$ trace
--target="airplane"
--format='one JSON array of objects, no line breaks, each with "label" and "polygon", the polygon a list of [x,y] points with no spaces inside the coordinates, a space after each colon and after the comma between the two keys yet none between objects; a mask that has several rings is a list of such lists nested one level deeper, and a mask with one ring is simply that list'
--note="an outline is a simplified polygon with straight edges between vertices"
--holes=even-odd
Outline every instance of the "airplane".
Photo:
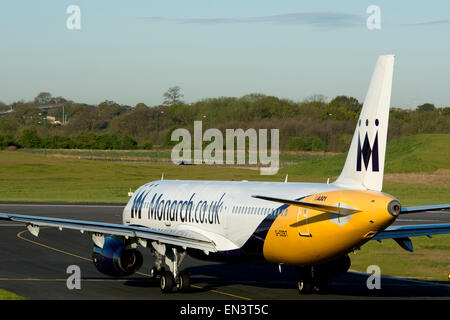
[{"label": "airplane", "polygon": [[149,182],[136,190],[123,211],[122,224],[117,224],[0,213],[0,219],[25,223],[31,234],[38,236],[40,227],[57,227],[61,230],[73,229],[90,234],[93,242],[93,263],[99,272],[114,277],[132,276],[143,264],[143,257],[138,248],[148,248],[156,258],[150,274],[159,280],[161,292],[188,291],[190,286],[189,274],[181,268],[183,258],[188,255],[201,260],[240,263],[252,262],[294,266],[298,272],[297,288],[301,294],[325,292],[330,278],[348,271],[351,263],[348,254],[371,240],[394,239],[404,250],[413,251],[413,246],[409,237],[450,233],[450,224],[390,226],[401,214],[450,208],[450,204],[434,205],[402,208],[398,199],[382,191],[394,59],[394,55],[383,55],[378,58],[343,169],[337,180],[331,183],[263,182],[235,181],[204,181],[162,180]]}]

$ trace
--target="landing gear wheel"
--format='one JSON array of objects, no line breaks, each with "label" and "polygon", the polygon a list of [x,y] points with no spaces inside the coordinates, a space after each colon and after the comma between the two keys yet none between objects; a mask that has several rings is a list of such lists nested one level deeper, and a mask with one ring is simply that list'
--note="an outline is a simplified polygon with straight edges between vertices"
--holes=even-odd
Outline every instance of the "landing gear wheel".
[{"label": "landing gear wheel", "polygon": [[313,289],[313,288],[312,284],[308,281],[302,280],[304,279],[299,279],[298,283],[297,284],[298,289],[300,294],[308,294],[312,293]]},{"label": "landing gear wheel", "polygon": [[309,294],[313,293],[314,287],[313,279],[312,274],[312,269],[313,268],[305,266],[307,267],[301,267],[297,268],[298,276],[298,278],[297,287],[300,294]]},{"label": "landing gear wheel", "polygon": [[180,292],[187,292],[190,288],[190,279],[188,273],[184,271],[180,272],[178,280],[178,288]]},{"label": "landing gear wheel", "polygon": [[297,284],[299,292],[299,293],[304,294],[318,293],[319,294],[326,294],[328,291],[328,281],[324,280],[317,281],[309,281],[300,279]]},{"label": "landing gear wheel", "polygon": [[163,271],[161,274],[160,284],[160,288],[163,293],[168,293],[172,292],[175,282],[174,278],[171,272]]},{"label": "landing gear wheel", "polygon": [[152,269],[151,267],[150,273],[150,277],[154,279],[155,279],[161,276],[161,274],[164,272],[164,268],[163,268],[160,270],[157,269],[157,267],[153,267]]},{"label": "landing gear wheel", "polygon": [[314,285],[314,290],[319,294],[326,294],[328,291],[328,280],[326,279],[320,279],[317,284]]}]

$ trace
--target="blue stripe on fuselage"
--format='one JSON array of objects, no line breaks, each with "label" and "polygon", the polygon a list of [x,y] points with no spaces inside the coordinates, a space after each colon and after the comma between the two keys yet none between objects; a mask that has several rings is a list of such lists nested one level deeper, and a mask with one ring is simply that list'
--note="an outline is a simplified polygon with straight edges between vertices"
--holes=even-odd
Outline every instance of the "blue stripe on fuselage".
[{"label": "blue stripe on fuselage", "polygon": [[[269,214],[258,226],[253,233],[241,248],[232,250],[220,251],[207,255],[203,252],[195,249],[187,250],[188,254],[198,259],[221,262],[265,262],[263,251],[264,242],[268,232],[276,219],[278,215]],[[285,209],[289,207],[289,205],[283,205],[273,210],[275,211],[280,210],[281,212]],[[294,200],[298,201],[311,195],[308,195]]]}]

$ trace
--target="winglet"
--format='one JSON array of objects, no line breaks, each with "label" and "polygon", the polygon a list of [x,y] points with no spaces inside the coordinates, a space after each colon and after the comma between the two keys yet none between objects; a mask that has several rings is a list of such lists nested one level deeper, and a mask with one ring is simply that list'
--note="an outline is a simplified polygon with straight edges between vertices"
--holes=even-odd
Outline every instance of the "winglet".
[{"label": "winglet", "polygon": [[412,242],[408,237],[403,237],[405,238],[394,238],[394,239],[400,247],[409,252],[413,252],[414,250],[414,248]]}]

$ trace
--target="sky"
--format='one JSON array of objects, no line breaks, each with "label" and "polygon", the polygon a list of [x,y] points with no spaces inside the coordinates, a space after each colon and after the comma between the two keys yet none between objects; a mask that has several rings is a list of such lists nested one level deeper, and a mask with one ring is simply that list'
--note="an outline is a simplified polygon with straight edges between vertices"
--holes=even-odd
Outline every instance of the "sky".
[{"label": "sky", "polygon": [[[411,109],[428,101],[439,107],[450,107],[450,1],[314,1],[281,0],[277,1],[255,0],[163,0],[108,1],[100,0],[59,0],[49,1],[1,0],[0,8],[0,102],[9,103],[23,99],[29,101],[43,91],[78,102],[97,104],[106,99],[133,106],[141,102],[150,105],[157,105],[163,102],[163,93],[171,86],[181,86],[184,102],[192,103],[202,99],[224,96],[238,97],[250,93],[259,93],[300,101],[316,94],[324,95],[330,100],[338,95],[350,95],[363,102],[377,57],[383,54],[396,54],[391,106]],[[80,29],[68,29],[67,21],[73,22],[73,12],[66,13],[69,5],[76,5],[80,10]],[[368,19],[373,23],[373,11],[367,13],[367,8],[375,4],[379,9],[379,29],[370,30],[367,26]]]}]

